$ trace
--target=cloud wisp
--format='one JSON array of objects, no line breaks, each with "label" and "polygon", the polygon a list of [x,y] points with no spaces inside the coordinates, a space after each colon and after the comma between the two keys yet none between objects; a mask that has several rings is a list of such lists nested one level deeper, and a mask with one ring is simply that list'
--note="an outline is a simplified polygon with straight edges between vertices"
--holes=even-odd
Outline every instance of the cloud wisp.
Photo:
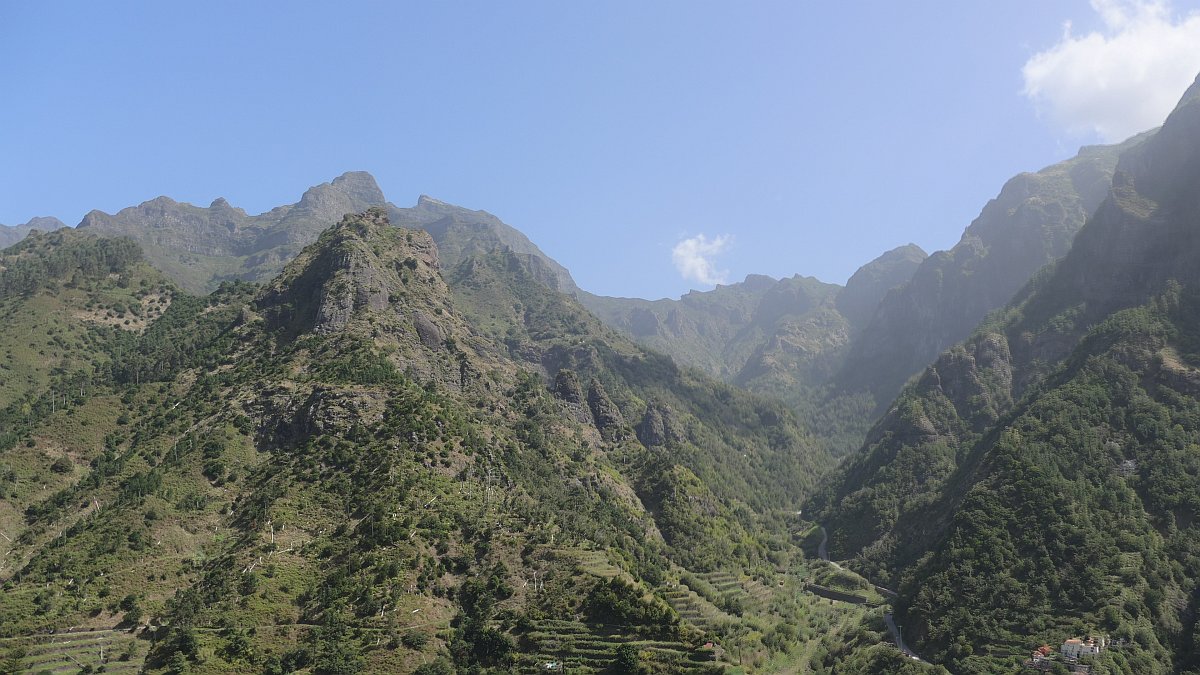
[{"label": "cloud wisp", "polygon": [[691,281],[710,286],[726,283],[728,271],[716,269],[714,258],[726,250],[732,242],[732,237],[728,235],[719,235],[710,239],[702,233],[679,241],[672,250],[672,259],[676,268],[685,280]]},{"label": "cloud wisp", "polygon": [[1105,141],[1118,141],[1161,124],[1200,69],[1200,12],[1178,17],[1165,0],[1090,0],[1105,28],[1083,35],[1073,34],[1070,22],[1065,25],[1062,38],[1054,46],[1031,57],[1024,65],[1024,92],[1051,121],[1073,134],[1095,134]]}]

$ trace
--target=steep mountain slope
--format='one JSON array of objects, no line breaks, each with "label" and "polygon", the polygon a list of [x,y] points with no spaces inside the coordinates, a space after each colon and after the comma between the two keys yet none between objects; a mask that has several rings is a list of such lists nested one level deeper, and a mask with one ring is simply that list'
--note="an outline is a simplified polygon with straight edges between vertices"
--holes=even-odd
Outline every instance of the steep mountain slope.
[{"label": "steep mountain slope", "polygon": [[1033,173],[1020,174],[1007,182],[998,196],[987,204],[953,249],[935,253],[921,264],[909,281],[872,308],[872,316],[834,380],[834,397],[865,393],[873,402],[878,416],[908,378],[917,373],[942,351],[967,337],[989,312],[1004,306],[1038,269],[1066,254],[1077,231],[1105,198],[1119,154],[1145,140],[1144,134],[1119,145],[1085,147],[1073,158]]},{"label": "steep mountain slope", "polygon": [[542,283],[569,295],[577,293],[578,289],[567,270],[545,254],[522,233],[508,225],[492,214],[479,210],[471,210],[456,206],[422,195],[413,208],[400,208],[389,205],[388,213],[392,223],[398,226],[425,230],[430,233],[437,244],[442,263],[449,269],[471,256],[498,251],[509,250],[527,259],[531,267],[536,270]]},{"label": "steep mountain slope", "polygon": [[[413,672],[531,669],[565,658],[586,672],[629,658],[656,672],[709,672],[734,659],[750,666],[814,636],[822,621],[880,620],[879,610],[810,608],[799,589],[807,564],[793,540],[796,504],[825,463],[782,405],[758,399],[645,351],[603,326],[569,297],[547,287],[537,258],[508,251],[473,256],[446,270],[429,233],[390,226],[383,209],[371,209],[324,232],[263,289],[228,283],[206,299],[177,292],[163,316],[89,354],[90,384],[54,405],[43,395],[26,408],[10,405],[0,434],[6,493],[0,622],[0,661],[24,669],[43,657],[23,642],[50,628],[154,625],[129,660],[154,672]],[[28,257],[53,260],[73,241],[108,241],[69,231]],[[38,285],[38,293],[56,296],[76,272],[59,265]],[[729,647],[723,661],[713,664],[700,648],[707,635]]]},{"label": "steep mountain slope", "polygon": [[34,230],[50,232],[66,226],[61,221],[52,217],[35,217],[23,225],[9,226],[0,224],[0,249],[4,249],[18,242]]},{"label": "steep mountain slope", "polygon": [[859,455],[846,464],[824,499],[816,500],[830,533],[830,550],[879,580],[900,585],[900,618],[923,654],[947,661],[956,672],[993,672],[1014,666],[1030,647],[1086,632],[1108,633],[1127,642],[1095,661],[1115,673],[1189,672],[1198,667],[1197,585],[1200,580],[1200,413],[1196,345],[1200,343],[1200,236],[1200,79],[1155,136],[1121,154],[1107,198],[1077,236],[1069,255],[1037,276],[1004,311],[983,324],[967,342],[946,352],[893,403]]},{"label": "steep mountain slope", "polygon": [[540,260],[550,271],[556,287],[570,293],[576,288],[568,273],[520,233],[487,212],[466,210],[423,196],[414,208],[399,208],[389,203],[371,175],[365,172],[348,172],[329,182],[308,189],[296,204],[281,206],[259,215],[249,215],[220,198],[203,208],[161,197],[110,215],[95,210],[86,215],[78,227],[100,235],[129,237],[143,246],[147,259],[191,293],[207,293],[226,280],[268,281],[305,246],[315,241],[319,234],[346,213],[359,212],[374,206],[386,207],[396,225],[425,229],[433,234],[447,261],[457,262],[471,254],[505,247]]},{"label": "steep mountain slope", "polygon": [[847,320],[856,332],[864,330],[879,304],[890,291],[908,283],[924,261],[928,259],[928,254],[915,244],[909,244],[888,251],[860,268],[848,279],[845,287],[838,295],[836,301],[838,310]]}]

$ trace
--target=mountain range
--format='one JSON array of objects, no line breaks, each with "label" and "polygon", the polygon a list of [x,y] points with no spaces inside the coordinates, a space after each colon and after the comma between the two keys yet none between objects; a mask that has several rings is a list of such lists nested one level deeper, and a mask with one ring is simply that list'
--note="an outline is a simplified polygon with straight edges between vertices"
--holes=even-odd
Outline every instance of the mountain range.
[{"label": "mountain range", "polygon": [[390,204],[369,173],[353,172],[307,190],[297,203],[252,216],[219,198],[203,208],[161,197],[111,215],[93,210],[73,229],[47,218],[0,230],[0,535],[0,672],[88,670],[166,672],[528,672],[568,668],[591,672],[1020,672],[1031,649],[1078,635],[1105,635],[1119,645],[1089,659],[1094,673],[1200,672],[1200,523],[1200,238],[1200,79],[1160,129],[1009,180],[952,249],[929,255],[913,244],[882,253],[840,286],[808,277],[759,277],[666,301],[600,297],[578,288],[568,271],[500,218],[422,196],[411,209]]}]

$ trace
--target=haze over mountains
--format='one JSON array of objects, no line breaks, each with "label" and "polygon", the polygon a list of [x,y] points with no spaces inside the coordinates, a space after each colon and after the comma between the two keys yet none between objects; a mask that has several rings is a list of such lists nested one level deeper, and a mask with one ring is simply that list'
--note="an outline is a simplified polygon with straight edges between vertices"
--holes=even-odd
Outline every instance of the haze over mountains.
[{"label": "haze over mountains", "polygon": [[[369,173],[353,172],[307,190],[298,202],[252,216],[220,199],[203,208],[161,197],[111,215],[93,211],[73,230],[47,218],[0,232],[18,243],[0,252],[0,482],[4,596],[0,607],[5,669],[32,670],[58,653],[32,637],[51,628],[149,626],[144,644],[111,632],[152,672],[526,672],[565,662],[597,672],[758,672],[802,663],[813,672],[940,672],[887,646],[883,584],[911,647],[957,674],[1018,671],[1031,648],[1094,632],[1121,639],[1121,646],[1093,659],[1097,672],[1182,673],[1200,670],[1200,236],[1200,79],[1160,129],[1112,146],[1086,147],[1075,158],[1009,180],[949,252],[900,246],[863,265],[844,287],[808,277],[761,277],[661,301],[592,296],[524,235],[492,215],[422,197],[409,209],[390,204]],[[814,559],[823,531],[829,553],[848,570]]]},{"label": "haze over mountains", "polygon": [[1197,262],[1196,226],[1200,211],[1200,80],[1196,81],[1159,132],[1121,153],[1109,192],[1060,262],[1047,268],[965,342],[942,354],[892,405],[860,453],[840,469],[831,489],[817,501],[831,530],[832,554],[855,558],[856,567],[900,588],[900,614],[930,654],[970,673],[996,667],[995,657],[975,649],[962,635],[985,633],[1004,644],[1018,636],[1051,635],[1067,626],[1089,626],[1135,641],[1140,651],[1103,661],[1125,672],[1193,672],[1199,650],[1196,602],[1200,565],[1195,528],[1200,500],[1200,428],[1197,424]]}]

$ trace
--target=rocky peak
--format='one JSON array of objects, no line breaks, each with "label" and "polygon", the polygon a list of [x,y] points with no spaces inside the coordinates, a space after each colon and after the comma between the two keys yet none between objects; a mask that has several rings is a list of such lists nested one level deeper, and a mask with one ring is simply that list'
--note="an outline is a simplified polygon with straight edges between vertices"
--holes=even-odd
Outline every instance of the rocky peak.
[{"label": "rocky peak", "polygon": [[145,202],[136,207],[145,212],[169,210],[179,206],[181,204],[163,194]]},{"label": "rocky peak", "polygon": [[423,298],[430,307],[411,307],[414,334],[426,343],[431,335],[442,335],[428,314],[435,313],[434,305],[445,302],[448,292],[438,273],[438,261],[436,248],[428,232],[391,228],[385,209],[377,207],[355,214],[348,214],[335,226],[325,231],[315,243],[307,247],[264,291],[259,303],[274,324],[292,334],[304,331],[331,333],[346,329],[357,316],[394,312],[393,303],[401,298]]},{"label": "rocky peak", "polygon": [[748,274],[742,282],[746,289],[752,292],[758,292],[765,291],[776,284],[777,280],[769,276],[760,274]]},{"label": "rocky peak", "polygon": [[386,198],[372,175],[364,171],[353,171],[344,173],[332,181],[330,185],[352,199],[373,204],[382,204],[386,202]]},{"label": "rocky peak", "polygon": [[662,403],[653,400],[648,403],[642,420],[636,429],[637,437],[645,446],[650,447],[662,446],[680,442],[685,439],[675,418],[675,414],[671,408]]},{"label": "rocky peak", "polygon": [[382,206],[386,204],[386,198],[371,175],[365,172],[347,172],[328,183],[320,184],[307,189],[294,209],[285,217],[285,221],[303,218],[326,224],[336,222],[346,213],[358,213],[374,206]]},{"label": "rocky peak", "polygon": [[609,396],[602,384],[594,378],[590,384],[587,394],[587,401],[597,428],[606,441],[620,441],[623,437],[624,419],[619,409]]},{"label": "rocky peak", "polygon": [[216,215],[224,216],[229,215],[234,215],[242,217],[246,217],[246,212],[241,208],[232,206],[224,197],[218,197],[211,202],[208,208]]},{"label": "rocky peak", "polygon": [[97,209],[94,209],[85,214],[78,225],[79,228],[83,228],[96,227],[101,224],[112,219],[110,215]]},{"label": "rocky peak", "polygon": [[418,197],[417,208],[442,208],[451,206],[450,204],[423,194]]}]

